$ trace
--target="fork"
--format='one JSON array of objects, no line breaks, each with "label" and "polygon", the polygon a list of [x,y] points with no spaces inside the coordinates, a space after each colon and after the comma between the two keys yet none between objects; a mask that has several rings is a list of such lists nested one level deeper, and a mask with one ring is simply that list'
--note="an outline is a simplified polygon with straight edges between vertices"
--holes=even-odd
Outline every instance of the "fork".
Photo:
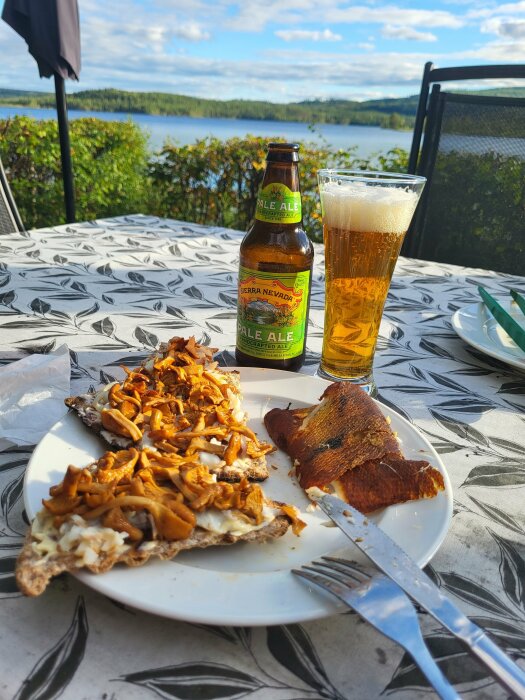
[{"label": "fork", "polygon": [[409,598],[395,582],[380,573],[370,576],[344,559],[323,556],[321,560],[291,571],[336,596],[383,634],[400,645],[410,654],[442,700],[456,700],[460,697],[442,673],[429,651],[422,636],[416,611]]}]

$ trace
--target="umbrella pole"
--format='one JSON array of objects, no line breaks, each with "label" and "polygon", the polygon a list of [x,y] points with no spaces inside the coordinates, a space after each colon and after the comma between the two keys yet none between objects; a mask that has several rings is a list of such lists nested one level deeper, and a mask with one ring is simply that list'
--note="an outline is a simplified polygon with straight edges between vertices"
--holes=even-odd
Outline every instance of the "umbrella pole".
[{"label": "umbrella pole", "polygon": [[71,223],[75,222],[75,204],[73,178],[67,109],[64,79],[55,73],[54,76],[57,113],[60,143],[62,170],[63,178],[66,218],[67,223]]}]

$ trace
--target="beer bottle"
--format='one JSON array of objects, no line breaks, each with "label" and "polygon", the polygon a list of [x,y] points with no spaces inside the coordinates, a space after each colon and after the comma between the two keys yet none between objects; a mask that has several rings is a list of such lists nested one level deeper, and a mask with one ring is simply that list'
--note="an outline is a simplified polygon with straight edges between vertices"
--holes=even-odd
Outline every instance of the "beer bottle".
[{"label": "beer bottle", "polygon": [[301,199],[298,166],[298,144],[269,143],[266,161],[266,168],[257,202],[254,222],[243,239],[240,249],[236,357],[237,364],[252,366],[297,371],[304,363],[313,255],[313,247],[302,225]]}]

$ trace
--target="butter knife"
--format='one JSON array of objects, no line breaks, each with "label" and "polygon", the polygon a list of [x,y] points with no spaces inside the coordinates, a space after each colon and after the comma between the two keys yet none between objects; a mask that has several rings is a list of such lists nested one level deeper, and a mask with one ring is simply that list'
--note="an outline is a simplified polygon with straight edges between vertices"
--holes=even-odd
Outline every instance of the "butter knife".
[{"label": "butter knife", "polygon": [[362,513],[343,501],[331,495],[317,495],[310,493],[310,497],[318,504],[324,512],[361,551],[381,570],[394,581],[415,601],[455,636],[465,643],[473,654],[486,666],[493,676],[499,680],[503,686],[521,700],[525,700],[525,674],[487,635],[482,629],[470,621],[440,590],[410,557],[385,533]]},{"label": "butter knife", "polygon": [[483,287],[478,286],[478,291],[488,309],[489,309],[498,323],[502,327],[521,349],[525,351],[525,330]]}]

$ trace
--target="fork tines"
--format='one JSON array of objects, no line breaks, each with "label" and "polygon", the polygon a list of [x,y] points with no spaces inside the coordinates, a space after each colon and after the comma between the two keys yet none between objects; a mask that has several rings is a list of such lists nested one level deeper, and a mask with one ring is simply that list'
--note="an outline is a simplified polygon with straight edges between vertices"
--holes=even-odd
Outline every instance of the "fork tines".
[{"label": "fork tines", "polygon": [[293,573],[316,584],[322,588],[327,589],[342,600],[345,593],[357,586],[364,583],[370,579],[370,575],[364,572],[353,563],[340,558],[324,556],[321,561],[315,561],[309,565],[305,565],[300,569],[292,569]]}]

